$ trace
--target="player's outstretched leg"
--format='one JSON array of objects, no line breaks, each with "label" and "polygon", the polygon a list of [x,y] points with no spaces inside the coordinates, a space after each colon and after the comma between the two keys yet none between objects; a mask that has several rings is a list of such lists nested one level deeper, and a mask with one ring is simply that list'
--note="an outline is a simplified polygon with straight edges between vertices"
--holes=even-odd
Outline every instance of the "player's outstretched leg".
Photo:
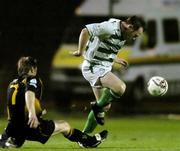
[{"label": "player's outstretched leg", "polygon": [[101,131],[101,132],[94,135],[95,136],[89,136],[92,138],[89,138],[89,139],[86,143],[78,142],[79,146],[83,148],[96,148],[97,147],[107,138],[108,132],[107,130],[105,130]]},{"label": "player's outstretched leg", "polygon": [[61,133],[68,139],[73,142],[77,142],[81,143],[84,147],[88,148],[92,148],[96,147],[100,144],[101,144],[104,139],[106,139],[106,138],[108,134],[109,133],[105,130],[93,136],[88,135],[88,134],[81,131],[77,129],[73,128],[71,128],[71,126],[65,121],[59,120],[61,121],[55,121],[55,125],[54,134]]}]

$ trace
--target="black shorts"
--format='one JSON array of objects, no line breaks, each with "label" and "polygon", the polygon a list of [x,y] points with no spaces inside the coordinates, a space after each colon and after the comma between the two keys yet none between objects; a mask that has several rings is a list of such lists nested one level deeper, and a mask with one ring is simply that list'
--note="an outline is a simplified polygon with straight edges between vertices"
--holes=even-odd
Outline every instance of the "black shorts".
[{"label": "black shorts", "polygon": [[40,124],[36,129],[32,128],[31,128],[26,124],[24,125],[22,124],[9,122],[8,127],[7,125],[6,131],[8,136],[13,138],[14,140],[15,145],[18,147],[22,146],[25,141],[25,140],[36,141],[41,142],[39,143],[45,144],[54,131],[55,127],[54,121],[50,120],[47,120],[39,119]]}]

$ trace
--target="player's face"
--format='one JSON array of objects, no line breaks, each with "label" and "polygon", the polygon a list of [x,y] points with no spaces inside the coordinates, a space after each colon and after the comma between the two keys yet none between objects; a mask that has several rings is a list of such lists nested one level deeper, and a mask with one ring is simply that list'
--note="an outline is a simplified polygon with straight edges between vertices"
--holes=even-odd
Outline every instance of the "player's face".
[{"label": "player's face", "polygon": [[37,67],[32,67],[28,74],[34,76],[36,76],[37,72]]},{"label": "player's face", "polygon": [[129,37],[133,40],[136,40],[136,38],[141,36],[143,33],[143,28],[141,26],[138,30],[134,30],[131,34],[131,37]]},{"label": "player's face", "polygon": [[135,30],[134,31],[133,26],[129,26],[129,27],[126,31],[125,36],[126,40],[137,40],[135,39],[143,34],[143,29],[141,26],[139,29]]}]

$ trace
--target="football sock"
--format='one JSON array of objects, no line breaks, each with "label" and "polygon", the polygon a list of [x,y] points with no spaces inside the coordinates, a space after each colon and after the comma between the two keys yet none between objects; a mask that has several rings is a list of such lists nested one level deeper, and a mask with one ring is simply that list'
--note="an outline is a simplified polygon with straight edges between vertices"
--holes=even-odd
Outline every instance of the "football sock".
[{"label": "football sock", "polygon": [[[108,88],[104,89],[104,90],[99,100],[98,101],[97,105],[100,107],[104,107],[105,106],[114,100],[120,98],[120,96],[109,89]],[[88,119],[87,120],[83,131],[86,133],[92,133],[96,127],[97,125],[97,123],[94,117],[93,111],[91,111],[88,116]]]},{"label": "football sock", "polygon": [[70,131],[69,135],[66,136],[64,135],[66,138],[73,142],[79,142],[87,145],[91,145],[96,143],[97,141],[95,136],[90,136],[85,133],[84,133],[77,129],[71,129],[71,133]]},{"label": "football sock", "polygon": [[121,98],[119,97],[121,96],[111,90],[107,88],[106,87],[102,94],[100,98],[97,103],[98,106],[100,107],[104,107],[105,106],[114,100]]},{"label": "football sock", "polygon": [[91,111],[88,116],[88,118],[85,125],[83,132],[88,133],[92,133],[95,128],[96,128],[97,124],[97,123],[94,117],[93,111]]}]

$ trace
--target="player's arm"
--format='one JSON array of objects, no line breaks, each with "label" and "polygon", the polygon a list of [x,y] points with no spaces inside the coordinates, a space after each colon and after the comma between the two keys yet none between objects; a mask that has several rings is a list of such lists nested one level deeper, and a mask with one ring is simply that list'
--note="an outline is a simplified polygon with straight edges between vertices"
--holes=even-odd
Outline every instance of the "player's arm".
[{"label": "player's arm", "polygon": [[87,29],[88,28],[83,28],[81,32],[79,37],[78,50],[73,52],[72,54],[75,56],[81,56],[84,50],[89,39],[89,33]]},{"label": "player's arm", "polygon": [[114,23],[106,21],[105,22],[99,23],[90,24],[86,25],[86,27],[82,29],[81,33],[80,34],[79,39],[78,50],[73,52],[72,54],[75,56],[81,56],[83,52],[85,49],[87,43],[89,39],[90,37],[90,39],[96,36],[99,37],[107,36],[108,35],[114,34],[114,29],[112,28],[112,24]]},{"label": "player's arm", "polygon": [[40,124],[39,123],[38,119],[36,115],[35,104],[35,93],[33,91],[29,90],[25,92],[25,99],[28,112],[28,118],[29,116],[28,125],[32,128],[38,128],[36,127]]}]

